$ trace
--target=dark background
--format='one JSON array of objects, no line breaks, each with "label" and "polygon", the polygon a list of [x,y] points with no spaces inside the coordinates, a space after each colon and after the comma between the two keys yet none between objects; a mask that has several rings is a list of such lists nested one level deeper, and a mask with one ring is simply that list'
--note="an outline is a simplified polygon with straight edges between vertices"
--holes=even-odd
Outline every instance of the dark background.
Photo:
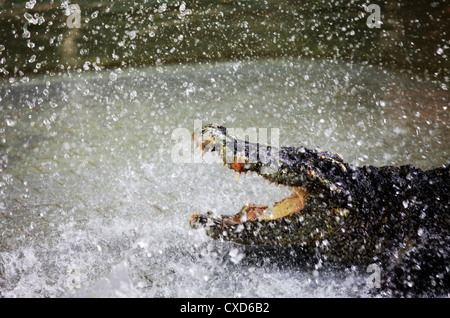
[{"label": "dark background", "polygon": [[[23,76],[30,73],[42,73],[51,74],[75,70],[80,71],[117,67],[153,65],[251,59],[262,57],[285,57],[292,56],[347,60],[374,64],[428,77],[448,80],[449,70],[448,49],[450,45],[449,30],[450,8],[446,0],[386,1],[373,0],[367,1],[318,1],[314,0],[292,1],[269,0],[263,1],[212,1],[206,0],[184,1],[91,1],[79,0],[70,2],[81,7],[81,28],[70,28],[66,24],[65,6],[71,3],[58,1],[37,1],[32,9],[26,8],[27,0],[13,1],[0,0],[0,73],[7,78]],[[363,9],[370,3],[380,5],[382,28],[369,28],[365,23],[370,14]]]}]

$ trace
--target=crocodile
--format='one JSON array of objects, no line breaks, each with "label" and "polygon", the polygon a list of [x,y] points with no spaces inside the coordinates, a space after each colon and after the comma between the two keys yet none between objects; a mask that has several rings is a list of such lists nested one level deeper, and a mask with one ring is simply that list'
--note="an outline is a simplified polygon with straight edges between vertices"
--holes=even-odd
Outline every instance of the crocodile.
[{"label": "crocodile", "polygon": [[399,296],[423,296],[450,295],[450,265],[449,261],[450,235],[449,229],[450,183],[450,164],[425,171],[410,165],[376,167],[371,165],[359,166],[347,163],[337,153],[315,150],[304,147],[275,147],[239,140],[227,133],[226,127],[211,124],[202,127],[201,131],[194,132],[194,140],[203,152],[217,152],[225,165],[237,174],[252,172],[277,185],[285,186],[292,190],[292,194],[283,200],[272,205],[245,205],[237,214],[216,216],[211,212],[191,215],[190,223],[193,228],[204,228],[211,238],[248,245],[287,246],[297,246],[316,254],[327,261],[352,266],[376,264],[382,269],[381,284],[375,291],[385,291],[384,295]]}]

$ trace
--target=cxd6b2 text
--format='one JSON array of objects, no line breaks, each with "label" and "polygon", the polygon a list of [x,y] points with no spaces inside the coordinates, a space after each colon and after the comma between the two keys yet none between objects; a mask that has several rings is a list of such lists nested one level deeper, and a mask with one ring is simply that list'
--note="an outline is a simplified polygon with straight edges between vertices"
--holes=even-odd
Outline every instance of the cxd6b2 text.
[{"label": "cxd6b2 text", "polygon": [[267,303],[226,303],[224,307],[225,312],[269,312],[269,304]]}]

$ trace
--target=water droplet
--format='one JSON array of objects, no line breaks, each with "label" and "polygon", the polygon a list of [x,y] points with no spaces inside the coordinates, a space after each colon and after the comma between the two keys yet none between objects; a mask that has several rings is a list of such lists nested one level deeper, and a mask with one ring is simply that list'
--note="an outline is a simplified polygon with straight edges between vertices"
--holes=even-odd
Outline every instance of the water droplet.
[{"label": "water droplet", "polygon": [[37,24],[38,22],[38,20],[33,17],[30,13],[26,12],[25,14],[24,12],[24,16],[27,21],[31,24]]},{"label": "water droplet", "polygon": [[113,81],[117,80],[117,76],[118,77],[116,73],[112,72],[111,72],[109,76],[109,78],[112,82]]},{"label": "water droplet", "polygon": [[231,249],[229,253],[231,260],[234,264],[236,264],[240,262],[244,257],[244,254],[240,253],[238,249]]},{"label": "water droplet", "polygon": [[16,121],[15,121],[11,119],[6,119],[6,122],[7,126],[12,127],[16,125]]},{"label": "water droplet", "polygon": [[167,5],[168,4],[165,3],[161,4],[158,8],[158,12],[163,13],[161,12],[165,12],[167,8]]},{"label": "water droplet", "polygon": [[134,31],[128,31],[125,33],[129,36],[130,40],[134,40],[135,39],[137,34],[136,30],[132,30]]},{"label": "water droplet", "polygon": [[26,8],[29,9],[33,9],[36,3],[36,0],[29,0],[31,1],[27,1],[25,5]]},{"label": "water droplet", "polygon": [[23,38],[30,38],[31,34],[25,27],[22,35]]}]

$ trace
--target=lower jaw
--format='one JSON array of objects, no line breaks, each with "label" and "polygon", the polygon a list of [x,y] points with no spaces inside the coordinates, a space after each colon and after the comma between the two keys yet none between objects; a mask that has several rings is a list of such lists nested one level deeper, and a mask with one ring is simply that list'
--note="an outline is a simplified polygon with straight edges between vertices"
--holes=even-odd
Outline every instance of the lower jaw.
[{"label": "lower jaw", "polygon": [[[271,221],[281,219],[292,215],[299,212],[304,208],[307,195],[305,191],[299,188],[293,188],[294,192],[293,194],[279,202],[277,202],[270,207],[261,205],[245,205],[240,212],[232,216],[222,216],[219,222],[225,225],[233,225],[242,224],[246,222],[261,221]],[[195,227],[199,224],[205,223],[208,216],[197,214],[191,216],[191,226]]]}]

